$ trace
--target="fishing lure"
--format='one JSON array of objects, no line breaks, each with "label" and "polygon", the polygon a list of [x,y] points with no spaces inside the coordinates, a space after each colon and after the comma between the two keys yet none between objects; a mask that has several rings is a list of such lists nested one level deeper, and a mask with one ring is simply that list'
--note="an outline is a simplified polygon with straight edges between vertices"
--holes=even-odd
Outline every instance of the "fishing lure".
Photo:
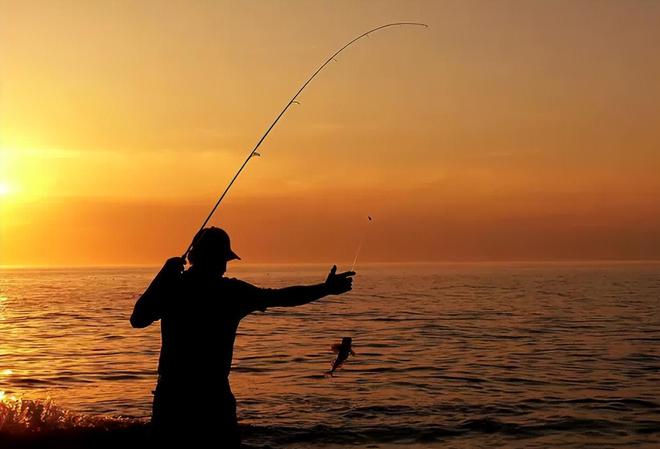
[{"label": "fishing lure", "polygon": [[334,372],[342,367],[344,363],[350,355],[354,356],[356,355],[352,348],[352,337],[343,337],[341,343],[335,344],[331,346],[331,350],[338,355],[336,358],[331,364],[331,369],[326,372],[326,376],[332,376]]}]

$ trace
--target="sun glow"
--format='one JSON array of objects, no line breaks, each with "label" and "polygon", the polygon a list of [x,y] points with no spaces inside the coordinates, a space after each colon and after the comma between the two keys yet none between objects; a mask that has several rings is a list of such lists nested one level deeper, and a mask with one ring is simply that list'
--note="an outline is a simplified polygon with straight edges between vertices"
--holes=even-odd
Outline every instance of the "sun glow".
[{"label": "sun glow", "polygon": [[4,182],[0,182],[0,197],[8,195],[12,192],[12,190],[8,183]]},{"label": "sun glow", "polygon": [[49,195],[57,180],[58,174],[63,166],[62,159],[62,151],[43,149],[23,149],[2,147],[0,151],[0,198],[9,201],[24,200]]}]

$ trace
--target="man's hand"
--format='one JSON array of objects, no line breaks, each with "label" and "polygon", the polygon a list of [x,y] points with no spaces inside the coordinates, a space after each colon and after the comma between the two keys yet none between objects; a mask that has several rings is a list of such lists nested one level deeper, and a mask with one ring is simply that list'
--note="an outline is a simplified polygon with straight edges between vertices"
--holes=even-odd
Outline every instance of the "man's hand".
[{"label": "man's hand", "polygon": [[325,285],[329,294],[337,295],[342,294],[351,290],[352,288],[352,280],[351,276],[357,275],[354,271],[349,271],[338,274],[336,272],[337,268],[335,264],[331,270],[325,282]]},{"label": "man's hand", "polygon": [[166,261],[162,269],[161,268],[161,273],[166,276],[172,276],[180,274],[184,271],[184,267],[186,263],[185,258],[179,257],[172,257]]}]

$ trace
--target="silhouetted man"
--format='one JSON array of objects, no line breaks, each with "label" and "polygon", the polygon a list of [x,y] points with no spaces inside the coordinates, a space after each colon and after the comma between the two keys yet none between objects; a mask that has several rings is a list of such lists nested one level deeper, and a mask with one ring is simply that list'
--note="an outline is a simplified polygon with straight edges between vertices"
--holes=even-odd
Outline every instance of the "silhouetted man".
[{"label": "silhouetted man", "polygon": [[351,290],[353,272],[337,273],[334,265],[324,283],[275,289],[260,288],[238,279],[224,277],[228,261],[240,258],[231,250],[229,236],[222,229],[212,227],[201,230],[196,237],[188,257],[191,267],[184,271],[185,260],[179,257],[169,259],[147,289],[136,303],[130,320],[132,327],[143,328],[160,319],[162,342],[158,371],[158,381],[154,396],[152,419],[153,436],[156,442],[167,443],[187,441],[225,448],[239,447],[240,441],[236,416],[236,404],[228,380],[231,366],[234,340],[240,320],[252,312],[278,306],[288,307],[306,304],[328,295],[337,295]]}]

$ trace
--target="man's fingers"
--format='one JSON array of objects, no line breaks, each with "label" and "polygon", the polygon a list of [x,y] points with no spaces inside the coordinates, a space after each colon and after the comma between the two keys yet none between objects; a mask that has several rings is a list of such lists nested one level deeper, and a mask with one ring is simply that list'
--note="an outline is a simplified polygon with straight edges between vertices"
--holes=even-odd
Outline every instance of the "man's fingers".
[{"label": "man's fingers", "polygon": [[182,258],[178,257],[175,257],[168,259],[165,264],[165,266],[170,267],[176,267],[183,266],[184,262]]},{"label": "man's fingers", "polygon": [[333,294],[340,294],[352,290],[352,283],[353,279],[350,277],[357,274],[353,271],[348,271],[336,274],[337,266],[333,265],[326,281],[331,286]]}]

